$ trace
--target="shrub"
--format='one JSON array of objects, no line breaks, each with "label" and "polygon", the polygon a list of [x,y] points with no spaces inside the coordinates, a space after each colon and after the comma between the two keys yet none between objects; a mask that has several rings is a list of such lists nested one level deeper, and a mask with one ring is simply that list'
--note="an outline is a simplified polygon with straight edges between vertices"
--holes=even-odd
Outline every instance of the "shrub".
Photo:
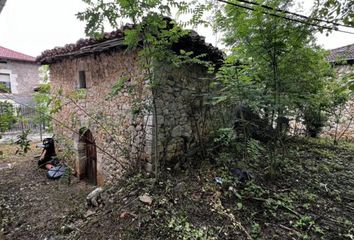
[{"label": "shrub", "polygon": [[321,110],[308,108],[304,112],[304,120],[303,122],[306,128],[306,132],[308,136],[315,138],[318,137],[318,136],[325,124],[327,120],[327,118],[323,112]]}]

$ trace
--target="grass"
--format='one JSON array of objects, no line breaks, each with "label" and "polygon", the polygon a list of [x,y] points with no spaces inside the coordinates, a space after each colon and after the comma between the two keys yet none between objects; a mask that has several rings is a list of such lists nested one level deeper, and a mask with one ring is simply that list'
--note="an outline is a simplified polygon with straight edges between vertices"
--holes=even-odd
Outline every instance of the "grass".
[{"label": "grass", "polygon": [[36,144],[37,146],[38,142],[32,142],[30,145],[30,149],[32,150],[28,155],[27,153],[27,158],[22,154],[15,154],[18,148],[18,145],[14,144],[0,144],[0,163],[18,163],[24,161],[26,161],[31,158],[35,155],[39,155],[41,154],[41,150],[40,148],[36,149]]}]

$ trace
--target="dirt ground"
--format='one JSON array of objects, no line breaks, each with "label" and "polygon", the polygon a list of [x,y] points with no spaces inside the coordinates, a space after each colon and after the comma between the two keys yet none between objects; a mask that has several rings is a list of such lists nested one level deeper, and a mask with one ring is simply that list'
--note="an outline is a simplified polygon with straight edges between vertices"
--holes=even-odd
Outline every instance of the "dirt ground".
[{"label": "dirt ground", "polygon": [[16,150],[16,146],[12,145],[0,145],[0,165],[11,164],[11,169],[0,169],[0,217],[1,221],[0,230],[0,240],[7,239],[61,239],[61,235],[67,230],[66,224],[72,216],[81,215],[85,213],[85,199],[87,195],[95,187],[87,185],[83,182],[79,182],[74,178],[71,179],[70,184],[68,179],[56,180],[49,180],[46,176],[46,171],[42,169],[38,169],[34,156],[40,154],[41,149],[35,148],[35,144],[32,144],[31,151],[24,155],[15,155]]},{"label": "dirt ground", "polygon": [[[215,154],[216,165],[206,161],[183,166],[178,168],[167,168],[158,179],[143,174],[127,175],[110,187],[106,187],[102,195],[100,207],[86,210],[85,197],[95,188],[73,179],[70,185],[66,179],[55,181],[47,180],[45,170],[38,170],[33,155],[40,153],[39,149],[32,151],[24,157],[12,154],[17,150],[14,146],[0,146],[3,155],[0,159],[0,165],[4,163],[13,163],[13,169],[0,170],[0,206],[1,232],[0,239],[81,240],[101,239],[154,240],[236,240],[310,240],[314,239],[333,240],[354,240],[354,144],[343,142],[338,147],[323,139],[289,139],[275,158],[264,146],[257,151],[253,149],[256,159],[229,161],[233,155],[225,155],[226,149]],[[250,172],[252,178],[244,183],[229,171],[235,165]]]},{"label": "dirt ground", "polygon": [[[265,149],[260,151],[257,159],[237,163],[239,167],[246,169],[252,174],[252,180],[244,183],[235,180],[228,169],[229,163],[222,160],[230,158],[223,155],[216,158],[218,164],[212,166],[202,161],[199,166],[167,170],[158,180],[139,174],[123,178],[116,186],[106,190],[107,196],[103,197],[105,204],[98,209],[94,215],[86,219],[79,229],[71,232],[67,235],[68,239],[86,239],[169,240],[307,240],[354,240],[354,181],[353,177],[354,161],[354,145],[347,142],[337,147],[324,140],[296,139],[285,143],[284,153],[279,153],[278,158],[273,158]],[[216,176],[222,180],[222,184],[216,183]]]}]

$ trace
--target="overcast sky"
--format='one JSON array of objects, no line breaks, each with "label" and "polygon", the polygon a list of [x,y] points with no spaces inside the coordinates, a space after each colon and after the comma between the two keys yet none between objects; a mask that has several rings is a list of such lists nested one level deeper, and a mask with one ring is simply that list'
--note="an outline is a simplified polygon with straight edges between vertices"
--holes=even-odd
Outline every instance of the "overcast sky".
[{"label": "overcast sky", "polygon": [[[84,37],[84,28],[85,24],[76,19],[75,14],[85,9],[85,4],[80,0],[8,0],[0,16],[0,46],[5,47],[34,56],[38,56],[44,50],[53,48],[57,46],[62,46],[68,43],[74,43],[79,39]],[[327,37],[323,35],[318,36],[318,43],[322,45],[325,49],[330,49],[354,43],[354,35],[336,32]],[[206,36],[208,42],[215,44],[215,37],[210,32],[203,29],[199,29],[199,34]],[[305,0],[306,4],[305,9],[308,5],[309,1]]]}]

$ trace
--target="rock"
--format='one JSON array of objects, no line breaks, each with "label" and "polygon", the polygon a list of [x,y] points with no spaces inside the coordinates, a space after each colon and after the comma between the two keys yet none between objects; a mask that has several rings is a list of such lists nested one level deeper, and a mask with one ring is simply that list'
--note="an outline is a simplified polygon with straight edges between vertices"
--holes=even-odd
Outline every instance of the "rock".
[{"label": "rock", "polygon": [[233,168],[229,171],[233,174],[232,175],[236,176],[239,181],[244,183],[252,179],[252,175],[247,171],[239,168]]},{"label": "rock", "polygon": [[3,163],[1,164],[0,165],[0,170],[8,169],[12,169],[12,164],[10,163]]},{"label": "rock", "polygon": [[99,206],[99,202],[101,197],[102,191],[103,193],[103,188],[99,187],[100,188],[97,188],[87,195],[86,199],[88,206],[92,206],[97,207]]},{"label": "rock", "polygon": [[144,166],[145,167],[145,171],[150,173],[153,172],[153,165],[151,163],[147,162]]},{"label": "rock", "polygon": [[186,184],[183,182],[181,182],[177,184],[174,188],[175,191],[178,192],[184,192],[186,188]]},{"label": "rock", "polygon": [[140,201],[149,205],[151,205],[153,200],[148,194],[144,194],[144,195],[139,196],[139,199]]},{"label": "rock", "polygon": [[171,136],[174,138],[179,137],[187,137],[187,138],[191,136],[192,135],[192,131],[191,127],[187,125],[183,126],[177,125],[179,126],[174,127],[172,130]]},{"label": "rock", "polygon": [[131,191],[128,195],[129,196],[135,196],[138,192],[138,190],[133,190],[135,191]]},{"label": "rock", "polygon": [[75,220],[74,226],[77,228],[83,225],[84,223],[85,222],[81,219],[80,219],[76,221]]},{"label": "rock", "polygon": [[181,136],[182,128],[181,126],[177,126],[172,129],[172,133],[171,134],[173,138],[180,136]]},{"label": "rock", "polygon": [[85,219],[86,218],[87,218],[95,214],[95,211],[89,210],[84,214]]},{"label": "rock", "polygon": [[67,234],[73,231],[75,228],[72,224],[68,224],[70,225],[65,225],[61,227],[61,230],[63,234]]}]

